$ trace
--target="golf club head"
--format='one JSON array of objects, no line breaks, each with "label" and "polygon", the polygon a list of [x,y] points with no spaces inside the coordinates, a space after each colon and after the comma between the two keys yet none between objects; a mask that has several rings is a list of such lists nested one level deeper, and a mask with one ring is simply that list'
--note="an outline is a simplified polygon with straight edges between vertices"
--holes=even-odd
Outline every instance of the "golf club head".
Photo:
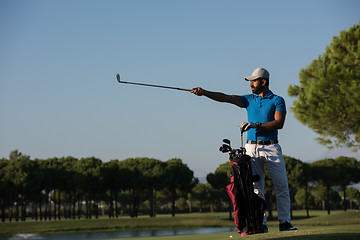
[{"label": "golf club head", "polygon": [[117,72],[116,77],[118,82],[120,82],[120,74],[118,73]]},{"label": "golf club head", "polygon": [[226,144],[224,144],[220,147],[219,151],[223,152],[224,153],[230,152],[232,150],[230,146]]},{"label": "golf club head", "polygon": [[229,145],[231,145],[231,143],[229,139],[223,139],[223,142]]}]

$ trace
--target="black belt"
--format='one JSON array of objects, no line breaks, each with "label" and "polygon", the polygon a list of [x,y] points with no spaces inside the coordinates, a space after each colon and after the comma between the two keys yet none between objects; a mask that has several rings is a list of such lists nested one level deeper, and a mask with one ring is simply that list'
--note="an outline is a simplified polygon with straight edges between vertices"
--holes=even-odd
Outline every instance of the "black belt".
[{"label": "black belt", "polygon": [[268,140],[264,141],[262,140],[256,141],[252,141],[248,140],[247,143],[250,144],[265,145],[276,144],[280,141],[276,140]]}]

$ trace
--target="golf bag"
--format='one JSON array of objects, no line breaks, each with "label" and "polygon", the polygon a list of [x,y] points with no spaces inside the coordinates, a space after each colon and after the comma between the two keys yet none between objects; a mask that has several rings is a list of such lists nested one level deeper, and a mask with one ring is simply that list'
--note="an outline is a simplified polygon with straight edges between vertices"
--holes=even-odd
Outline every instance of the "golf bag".
[{"label": "golf bag", "polygon": [[229,185],[227,185],[226,190],[233,204],[234,218],[234,222],[238,229],[238,233],[258,233],[262,232],[262,225],[264,216],[264,212],[266,209],[266,205],[265,200],[258,196],[254,191],[253,183],[260,179],[258,175],[253,176],[251,168],[251,157],[245,153],[245,148],[235,150],[231,149],[229,140],[224,139],[224,143],[229,143],[229,145],[223,145],[219,150],[223,152],[229,152],[231,165],[231,176]]}]

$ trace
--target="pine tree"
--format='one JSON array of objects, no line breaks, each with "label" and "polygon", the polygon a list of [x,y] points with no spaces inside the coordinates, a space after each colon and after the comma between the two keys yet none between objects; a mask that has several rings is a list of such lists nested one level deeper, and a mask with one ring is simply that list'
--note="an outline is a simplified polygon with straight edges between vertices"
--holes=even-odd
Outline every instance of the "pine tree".
[{"label": "pine tree", "polygon": [[300,80],[300,86],[294,85],[290,85],[288,89],[288,95],[297,97],[292,108],[296,118],[302,123],[312,129],[321,136],[317,140],[322,144],[328,147],[341,147],[345,146],[356,150],[360,150],[360,29],[359,25],[354,25],[347,31],[342,31],[339,36],[335,36],[323,55],[321,55],[308,66],[300,72],[299,76]]}]

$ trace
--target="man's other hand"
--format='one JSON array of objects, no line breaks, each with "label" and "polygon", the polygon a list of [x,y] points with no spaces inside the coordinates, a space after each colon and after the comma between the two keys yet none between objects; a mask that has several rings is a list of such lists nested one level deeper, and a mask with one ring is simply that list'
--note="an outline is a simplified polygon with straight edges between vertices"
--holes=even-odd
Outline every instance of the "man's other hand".
[{"label": "man's other hand", "polygon": [[250,122],[242,122],[240,125],[241,133],[245,132],[252,128],[256,128],[256,126],[257,128],[256,123]]}]

